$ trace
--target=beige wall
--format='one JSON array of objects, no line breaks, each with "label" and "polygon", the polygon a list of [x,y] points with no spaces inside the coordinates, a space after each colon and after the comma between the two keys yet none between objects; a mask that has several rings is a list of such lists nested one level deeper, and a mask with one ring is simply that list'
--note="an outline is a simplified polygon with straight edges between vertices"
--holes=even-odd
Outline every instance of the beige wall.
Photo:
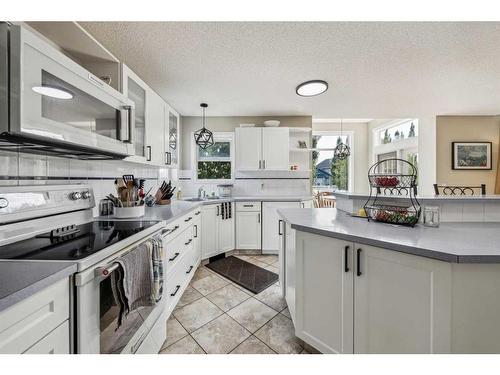
[{"label": "beige wall", "polygon": [[[359,193],[368,193],[368,181],[367,177],[368,163],[368,123],[343,123],[343,131],[353,132],[354,138],[353,170],[353,184],[352,191]],[[336,122],[322,122],[313,124],[313,131],[340,131],[340,123]]]},{"label": "beige wall", "polygon": [[[500,132],[500,116],[438,116],[436,120],[436,149],[437,183],[441,184],[456,185],[479,185],[485,182],[487,189],[487,194],[493,194],[495,186]],[[452,170],[452,157],[451,144],[455,141],[485,141],[492,142],[492,171],[466,171]]]},{"label": "beige wall", "polygon": [[[262,116],[258,117],[238,116],[228,116],[226,117],[206,117],[206,126],[210,131],[217,132],[233,132],[235,128],[242,124],[252,123],[258,126],[262,126],[264,121],[272,119],[281,121],[280,126],[289,127],[312,127],[312,116]],[[181,169],[191,169],[191,143],[192,133],[201,128],[201,117],[195,116],[183,116],[181,119],[181,134],[182,138],[181,157]]]}]

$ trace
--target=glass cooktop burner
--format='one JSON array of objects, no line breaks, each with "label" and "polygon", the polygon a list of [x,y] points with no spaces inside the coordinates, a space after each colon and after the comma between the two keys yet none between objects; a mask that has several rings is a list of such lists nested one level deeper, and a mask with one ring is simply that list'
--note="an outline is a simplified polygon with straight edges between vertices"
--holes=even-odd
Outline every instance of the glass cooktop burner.
[{"label": "glass cooktop burner", "polygon": [[79,260],[87,257],[99,251],[146,229],[156,224],[158,221],[93,221],[70,228],[67,232],[63,232],[59,235],[55,235],[54,231],[45,233],[25,240],[2,246],[0,246],[0,259],[21,260]]}]

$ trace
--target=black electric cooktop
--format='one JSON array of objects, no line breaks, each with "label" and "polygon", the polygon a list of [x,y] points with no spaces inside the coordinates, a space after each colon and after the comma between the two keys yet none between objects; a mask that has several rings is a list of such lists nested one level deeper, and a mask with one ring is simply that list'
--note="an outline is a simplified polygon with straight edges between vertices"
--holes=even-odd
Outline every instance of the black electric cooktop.
[{"label": "black electric cooktop", "polygon": [[146,229],[158,223],[157,221],[93,221],[87,223],[69,228],[66,232],[62,231],[54,231],[35,236],[35,237],[6,245],[0,247],[0,259],[21,260],[79,260],[87,257],[99,251]]}]

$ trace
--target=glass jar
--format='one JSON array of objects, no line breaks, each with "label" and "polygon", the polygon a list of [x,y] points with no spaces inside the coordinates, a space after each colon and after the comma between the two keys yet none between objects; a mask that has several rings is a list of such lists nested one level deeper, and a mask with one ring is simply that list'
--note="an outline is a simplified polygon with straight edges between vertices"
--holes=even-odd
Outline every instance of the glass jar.
[{"label": "glass jar", "polygon": [[440,208],[437,206],[425,206],[424,209],[424,225],[430,227],[439,227],[440,221]]}]

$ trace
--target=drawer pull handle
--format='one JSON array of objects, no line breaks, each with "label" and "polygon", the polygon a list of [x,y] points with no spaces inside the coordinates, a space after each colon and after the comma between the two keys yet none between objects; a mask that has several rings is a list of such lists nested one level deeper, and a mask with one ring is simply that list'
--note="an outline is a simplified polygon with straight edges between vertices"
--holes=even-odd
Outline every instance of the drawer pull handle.
[{"label": "drawer pull handle", "polygon": [[251,204],[244,204],[243,207],[247,207],[251,208],[255,206]]},{"label": "drawer pull handle", "polygon": [[176,295],[180,288],[180,285],[177,285],[175,291],[169,295],[173,296],[172,297]]},{"label": "drawer pull handle", "polygon": [[176,225],[174,228],[170,229],[165,229],[162,231],[162,235],[165,235],[173,232],[179,228],[179,225]]},{"label": "drawer pull handle", "polygon": [[191,265],[188,271],[186,271],[186,274],[189,274],[192,270],[194,267],[192,266]]},{"label": "drawer pull handle", "polygon": [[193,218],[191,217],[190,217],[186,219],[185,218],[184,222],[188,222]]},{"label": "drawer pull handle", "polygon": [[194,237],[194,238],[198,238],[198,225],[194,225],[195,232]]},{"label": "drawer pull handle", "polygon": [[192,239],[189,239],[185,244],[185,245],[189,245],[192,241]]},{"label": "drawer pull handle", "polygon": [[194,214],[197,215],[198,215],[202,212],[200,211],[198,211]]},{"label": "drawer pull handle", "polygon": [[179,253],[175,253],[173,257],[169,259],[169,261],[173,261],[181,254]]}]

